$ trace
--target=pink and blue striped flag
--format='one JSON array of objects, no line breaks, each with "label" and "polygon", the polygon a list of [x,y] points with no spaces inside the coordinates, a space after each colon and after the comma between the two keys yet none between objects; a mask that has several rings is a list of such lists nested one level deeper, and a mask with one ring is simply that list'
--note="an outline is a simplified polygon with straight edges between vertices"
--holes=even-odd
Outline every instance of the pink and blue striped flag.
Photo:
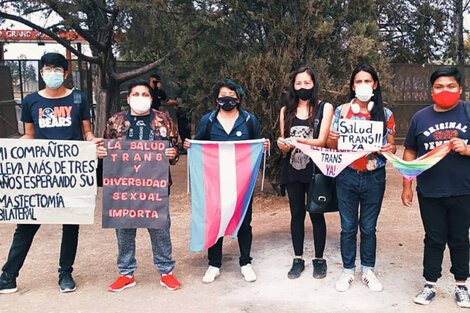
[{"label": "pink and blue striped flag", "polygon": [[236,236],[244,218],[253,193],[264,150],[264,139],[236,141],[204,141],[190,140],[191,145],[188,151],[188,161],[191,197],[191,228],[190,251],[195,252],[207,249],[214,245],[219,238],[227,235]]}]

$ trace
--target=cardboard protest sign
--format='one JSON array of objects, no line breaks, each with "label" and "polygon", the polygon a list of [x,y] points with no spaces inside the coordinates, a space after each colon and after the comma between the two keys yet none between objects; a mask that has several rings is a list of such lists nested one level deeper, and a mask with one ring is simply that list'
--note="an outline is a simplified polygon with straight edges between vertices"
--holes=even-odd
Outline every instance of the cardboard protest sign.
[{"label": "cardboard protest sign", "polygon": [[380,150],[383,144],[383,122],[375,121],[362,120],[340,119],[338,123],[338,130],[339,134],[338,145],[338,150],[352,150],[356,151],[360,150],[369,151],[376,151]]},{"label": "cardboard protest sign", "polygon": [[103,203],[102,224],[103,228],[162,228],[166,226],[169,202],[168,196],[169,162],[164,150],[168,148],[168,141],[137,141],[112,139],[114,140],[105,140],[105,146],[108,151],[108,156],[104,158],[103,171]]},{"label": "cardboard protest sign", "polygon": [[95,201],[97,192],[96,181],[96,169],[97,165],[95,144],[87,141],[43,140],[38,139],[30,140],[0,139],[0,223],[43,224],[93,224]]}]

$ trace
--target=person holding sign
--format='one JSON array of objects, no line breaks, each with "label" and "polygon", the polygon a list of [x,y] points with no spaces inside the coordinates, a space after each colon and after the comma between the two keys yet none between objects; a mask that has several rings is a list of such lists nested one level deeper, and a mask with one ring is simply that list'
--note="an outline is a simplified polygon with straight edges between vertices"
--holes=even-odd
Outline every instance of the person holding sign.
[{"label": "person holding sign", "polygon": [[[254,139],[261,139],[261,134],[258,121],[254,115],[240,108],[244,93],[241,86],[231,80],[224,80],[213,86],[213,95],[217,105],[217,109],[204,115],[199,122],[194,139],[199,140],[228,141],[234,141]],[[251,200],[242,223],[238,231],[238,240],[240,251],[239,264],[241,268],[241,274],[247,282],[254,282],[256,279],[256,275],[251,265],[251,259],[250,255],[252,240],[252,230],[251,226],[252,212],[252,200]],[[208,254],[209,266],[205,274],[201,280],[205,283],[212,283],[220,274],[220,268],[222,264],[222,253],[223,237],[220,237],[214,245],[208,249]],[[189,141],[185,139],[183,147],[187,150],[192,145]],[[268,149],[269,143],[266,139],[265,144],[265,150]]]},{"label": "person holding sign", "polygon": [[[429,304],[436,294],[436,284],[441,275],[441,269],[444,251],[447,243],[449,247],[452,266],[450,270],[455,279],[455,295],[457,303],[460,307],[470,307],[470,298],[466,284],[469,273],[470,182],[470,147],[468,143],[470,136],[470,121],[469,117],[470,103],[458,100],[462,92],[461,75],[456,67],[443,67],[433,72],[430,79],[433,104],[417,112],[412,118],[405,142],[405,150],[403,156],[404,161],[413,160],[427,153],[436,147],[450,142],[452,150],[440,161],[417,177],[417,193],[422,222],[425,229],[423,271],[425,282],[423,290],[415,296],[414,302],[420,304]],[[404,179],[403,184],[402,201],[405,206],[411,207],[413,198],[412,187],[412,182]]]},{"label": "person holding sign", "polygon": [[364,64],[356,67],[353,72],[350,81],[350,95],[351,101],[336,108],[329,137],[327,146],[334,149],[338,148],[339,131],[339,125],[343,119],[358,120],[369,120],[383,122],[383,145],[380,151],[368,154],[352,163],[336,177],[338,203],[341,220],[341,253],[343,265],[343,272],[336,284],[336,291],[346,291],[354,281],[355,271],[356,248],[358,226],[361,231],[360,254],[361,258],[362,280],[372,291],[380,291],[384,288],[374,273],[376,257],[376,227],[385,189],[385,158],[381,156],[380,152],[389,151],[395,154],[396,148],[394,140],[395,126],[393,114],[389,109],[383,107],[382,95],[378,76],[375,70],[369,65]]},{"label": "person holding sign", "polygon": [[[314,166],[309,156],[296,149],[283,139],[287,137],[298,142],[320,147],[325,147],[333,114],[333,105],[318,100],[318,84],[313,71],[308,67],[301,67],[293,73],[289,90],[287,105],[281,108],[280,115],[280,137],[277,142],[278,147],[287,155],[284,165],[281,178],[281,184],[287,187],[291,217],[290,225],[292,242],[294,249],[294,257],[292,266],[288,273],[288,278],[292,279],[299,278],[305,267],[305,263],[303,259],[303,249],[305,232],[304,225],[306,212],[305,207],[305,196],[308,191],[312,178]],[[326,223],[323,213],[309,213],[313,228],[313,234],[315,249],[315,257],[313,261],[313,278],[325,278],[327,270],[327,265],[323,255],[326,239]]]},{"label": "person holding sign", "polygon": [[[97,146],[98,157],[103,155],[103,139],[95,137],[91,131],[90,120],[90,111],[87,99],[81,92],[66,89],[64,85],[64,76],[68,69],[68,63],[63,55],[56,53],[46,53],[40,59],[40,74],[46,85],[44,89],[26,96],[23,100],[21,118],[24,123],[25,133],[20,139],[86,140],[94,142]],[[16,279],[28,253],[34,237],[41,225],[37,224],[18,224],[12,242],[7,261],[2,268],[2,273],[0,277],[0,293],[9,293],[17,291]],[[77,288],[72,277],[73,266],[77,250],[79,225],[62,225],[62,239],[59,264],[59,284],[61,292],[72,292]]]},{"label": "person holding sign", "polygon": [[[148,83],[144,81],[138,81],[129,84],[127,101],[130,106],[129,110],[117,113],[108,120],[104,138],[109,139],[150,140],[170,140],[171,146],[165,150],[165,154],[169,159],[172,166],[180,159],[177,149],[178,133],[175,124],[166,113],[151,109],[153,91]],[[172,246],[170,236],[170,219],[168,215],[167,223],[163,229],[148,228],[152,246],[154,262],[161,276],[160,284],[170,290],[180,289],[181,285],[172,273],[176,262],[172,258]],[[112,292],[118,292],[136,285],[134,273],[137,268],[137,263],[135,257],[135,246],[136,228],[116,228],[116,233],[118,244],[118,253],[117,262],[120,276],[107,289]]]}]

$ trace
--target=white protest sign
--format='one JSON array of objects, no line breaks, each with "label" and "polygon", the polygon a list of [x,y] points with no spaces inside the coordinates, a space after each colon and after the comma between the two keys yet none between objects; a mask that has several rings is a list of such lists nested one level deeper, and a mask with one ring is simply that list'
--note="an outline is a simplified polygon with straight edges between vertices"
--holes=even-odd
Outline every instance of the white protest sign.
[{"label": "white protest sign", "polygon": [[360,120],[340,119],[338,123],[338,130],[339,134],[338,145],[338,150],[351,150],[356,151],[360,150],[369,151],[376,151],[380,150],[383,144],[383,122],[377,121]]},{"label": "white protest sign", "polygon": [[97,191],[96,180],[96,169],[97,165],[95,144],[91,142],[81,141],[49,140],[30,140],[0,139],[0,223],[43,224],[93,224],[95,204]]}]

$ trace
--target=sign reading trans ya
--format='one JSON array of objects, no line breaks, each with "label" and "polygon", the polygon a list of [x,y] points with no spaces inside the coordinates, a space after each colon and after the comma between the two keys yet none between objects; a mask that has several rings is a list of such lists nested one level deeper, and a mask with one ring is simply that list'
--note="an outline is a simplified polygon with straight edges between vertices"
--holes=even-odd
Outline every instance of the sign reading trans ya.
[{"label": "sign reading trans ya", "polygon": [[111,139],[113,140],[105,140],[105,146],[108,151],[108,156],[104,158],[103,175],[103,203],[102,224],[103,228],[164,228],[167,222],[169,201],[168,196],[169,162],[164,153],[168,146],[168,141],[136,141]]},{"label": "sign reading trans ya", "polygon": [[338,150],[351,150],[356,151],[360,150],[371,151],[377,151],[381,149],[383,137],[383,122],[376,121],[362,120],[340,119],[338,125],[339,138],[338,141]]},{"label": "sign reading trans ya", "polygon": [[32,140],[0,139],[0,223],[43,224],[93,224],[95,202],[97,190],[96,183],[96,148],[94,143],[82,141],[48,140],[36,139]]}]

